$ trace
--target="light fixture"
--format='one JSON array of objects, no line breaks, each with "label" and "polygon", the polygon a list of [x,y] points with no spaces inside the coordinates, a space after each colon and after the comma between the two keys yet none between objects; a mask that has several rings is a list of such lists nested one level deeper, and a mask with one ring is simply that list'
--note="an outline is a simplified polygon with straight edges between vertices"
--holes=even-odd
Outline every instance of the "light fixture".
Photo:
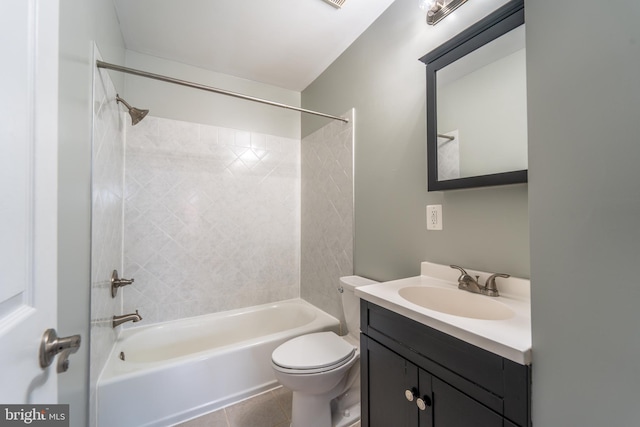
[{"label": "light fixture", "polygon": [[468,0],[418,0],[419,4],[419,7],[427,12],[427,24],[434,25],[467,1]]}]

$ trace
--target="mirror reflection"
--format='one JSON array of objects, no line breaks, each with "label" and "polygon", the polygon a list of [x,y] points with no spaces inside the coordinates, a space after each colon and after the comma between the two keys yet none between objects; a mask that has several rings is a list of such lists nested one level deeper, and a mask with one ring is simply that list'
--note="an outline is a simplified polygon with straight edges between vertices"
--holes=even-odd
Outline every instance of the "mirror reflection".
[{"label": "mirror reflection", "polygon": [[446,66],[436,71],[438,180],[447,180],[527,169],[526,71],[525,50],[525,25],[521,26],[490,42]]}]

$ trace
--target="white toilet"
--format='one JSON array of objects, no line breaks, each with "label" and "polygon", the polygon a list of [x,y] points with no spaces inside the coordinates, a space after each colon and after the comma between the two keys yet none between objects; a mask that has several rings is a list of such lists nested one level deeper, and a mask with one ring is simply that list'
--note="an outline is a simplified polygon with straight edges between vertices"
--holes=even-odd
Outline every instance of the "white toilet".
[{"label": "white toilet", "polygon": [[341,277],[339,289],[342,297],[342,304],[348,330],[348,335],[340,336],[332,332],[320,332],[297,337],[286,342],[275,349],[272,354],[272,364],[276,377],[281,384],[293,391],[292,423],[290,427],[346,427],[360,420],[360,366],[359,362],[360,304],[359,298],[354,295],[354,289],[359,286],[373,284],[378,282],[358,276]]}]

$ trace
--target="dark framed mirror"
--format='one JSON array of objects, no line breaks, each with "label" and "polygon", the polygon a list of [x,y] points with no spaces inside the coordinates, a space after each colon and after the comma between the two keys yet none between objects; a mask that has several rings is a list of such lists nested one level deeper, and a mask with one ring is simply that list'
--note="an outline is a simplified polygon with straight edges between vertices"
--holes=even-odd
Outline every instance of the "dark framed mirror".
[{"label": "dark framed mirror", "polygon": [[513,0],[420,59],[426,66],[427,138],[428,191],[435,191],[512,184],[527,182],[526,58],[525,51],[524,0]]}]

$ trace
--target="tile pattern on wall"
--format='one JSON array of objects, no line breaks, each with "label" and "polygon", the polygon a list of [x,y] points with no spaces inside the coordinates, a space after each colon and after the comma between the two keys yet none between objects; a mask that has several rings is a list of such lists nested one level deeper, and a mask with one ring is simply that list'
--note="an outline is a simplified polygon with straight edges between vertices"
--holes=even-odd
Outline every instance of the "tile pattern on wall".
[{"label": "tile pattern on wall", "polygon": [[301,297],[339,319],[344,324],[340,295],[337,291],[339,277],[353,274],[353,110],[343,116],[351,119],[349,123],[334,121],[303,139],[302,144],[302,201],[301,262]]},{"label": "tile pattern on wall", "polygon": [[[115,299],[111,297],[110,286],[111,271],[115,269],[122,272],[123,219],[124,127],[124,115],[120,111],[115,100],[116,92],[107,72],[96,67],[94,79],[94,107],[92,154],[92,216],[91,293],[90,366],[90,408],[95,409],[95,392],[97,379],[104,366],[117,337],[116,332],[112,327],[112,316],[121,312],[121,296]],[[91,419],[91,425],[95,425],[95,419]]]},{"label": "tile pattern on wall", "polygon": [[299,297],[300,209],[300,140],[148,116],[135,127],[127,127],[125,186],[125,275],[135,277],[135,284],[124,289],[124,312],[132,312],[138,309],[145,324],[210,313]]}]

